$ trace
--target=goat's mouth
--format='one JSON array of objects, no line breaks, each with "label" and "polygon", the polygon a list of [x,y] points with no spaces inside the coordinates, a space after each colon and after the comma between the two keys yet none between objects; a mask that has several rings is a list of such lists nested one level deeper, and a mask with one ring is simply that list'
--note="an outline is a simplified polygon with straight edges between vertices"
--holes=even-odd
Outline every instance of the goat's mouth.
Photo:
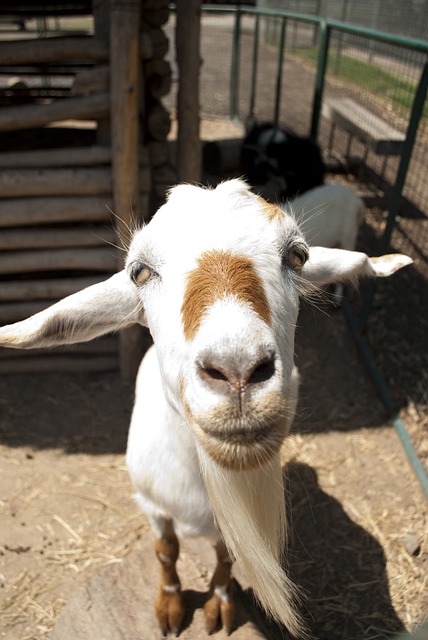
[{"label": "goat's mouth", "polygon": [[289,424],[289,417],[286,399],[282,394],[273,392],[265,395],[256,402],[249,403],[245,412],[240,411],[236,403],[226,402],[219,403],[206,412],[193,412],[188,403],[184,401],[184,408],[186,420],[193,430],[200,444],[211,458],[220,466],[226,469],[238,471],[245,471],[260,468],[269,462],[279,450],[288,432]]},{"label": "goat's mouth", "polygon": [[220,466],[230,470],[245,471],[262,467],[271,460],[281,447],[285,434],[279,428],[273,429],[272,427],[258,429],[253,431],[239,430],[232,433],[213,433],[200,430],[198,434],[199,441],[211,458]]}]

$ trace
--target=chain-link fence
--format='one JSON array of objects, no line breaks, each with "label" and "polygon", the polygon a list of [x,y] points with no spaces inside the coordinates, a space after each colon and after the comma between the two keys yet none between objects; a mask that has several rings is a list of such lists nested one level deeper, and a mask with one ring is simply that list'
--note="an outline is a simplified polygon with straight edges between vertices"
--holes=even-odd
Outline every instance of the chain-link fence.
[{"label": "chain-link fence", "polygon": [[318,16],[330,20],[337,20],[394,34],[424,39],[427,33],[428,25],[428,3],[424,0],[408,0],[404,2],[398,2],[394,0],[258,0],[256,4],[258,8],[279,9]]}]

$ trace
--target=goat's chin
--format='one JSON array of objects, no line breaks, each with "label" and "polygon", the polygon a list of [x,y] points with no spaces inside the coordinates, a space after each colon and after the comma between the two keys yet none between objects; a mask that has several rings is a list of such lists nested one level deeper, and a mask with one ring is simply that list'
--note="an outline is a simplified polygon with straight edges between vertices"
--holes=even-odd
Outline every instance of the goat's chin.
[{"label": "goat's chin", "polygon": [[222,468],[234,471],[245,471],[258,469],[269,463],[278,452],[288,432],[288,413],[286,403],[279,394],[269,398],[271,402],[265,402],[262,406],[257,402],[244,413],[237,411],[235,407],[228,403],[221,403],[206,414],[194,416],[187,406],[186,416],[200,444],[209,456]]},{"label": "goat's chin", "polygon": [[285,434],[275,425],[247,433],[240,430],[234,433],[208,433],[195,424],[193,426],[197,437],[200,443],[209,456],[222,468],[235,471],[246,471],[260,468],[267,464],[279,450],[283,441]]}]

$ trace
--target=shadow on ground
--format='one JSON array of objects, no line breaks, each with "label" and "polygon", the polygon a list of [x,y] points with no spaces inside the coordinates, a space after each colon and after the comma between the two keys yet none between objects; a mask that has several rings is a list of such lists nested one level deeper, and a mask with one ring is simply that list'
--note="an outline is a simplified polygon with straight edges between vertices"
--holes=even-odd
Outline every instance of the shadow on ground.
[{"label": "shadow on ground", "polygon": [[367,531],[350,519],[339,502],[320,488],[315,470],[306,464],[294,462],[286,466],[291,507],[292,538],[288,553],[290,569],[295,582],[301,586],[306,595],[307,617],[310,631],[317,640],[360,640],[389,638],[404,628],[391,603],[386,572],[386,561],[382,547]]}]

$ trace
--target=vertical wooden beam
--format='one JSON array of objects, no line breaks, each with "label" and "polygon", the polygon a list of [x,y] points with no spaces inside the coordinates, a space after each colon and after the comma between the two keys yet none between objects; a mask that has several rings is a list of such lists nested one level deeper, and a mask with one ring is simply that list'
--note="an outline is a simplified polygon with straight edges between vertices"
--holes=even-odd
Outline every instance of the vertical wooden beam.
[{"label": "vertical wooden beam", "polygon": [[177,143],[177,171],[179,181],[198,182],[201,178],[201,145],[199,135],[199,80],[201,60],[200,55],[200,14],[201,0],[177,0],[176,7],[177,22],[176,27],[176,54],[179,73],[179,85],[177,101],[178,132]]},{"label": "vertical wooden beam", "polygon": [[[98,0],[93,3],[94,26],[95,36],[99,39],[109,43],[110,33],[110,0]],[[110,121],[110,116],[97,120],[97,130],[96,139],[98,145],[109,147],[111,142]]]},{"label": "vertical wooden beam", "polygon": [[[118,234],[122,243],[128,244],[133,224],[133,216],[140,216],[138,157],[139,129],[139,100],[141,85],[139,46],[139,36],[141,12],[141,0],[111,0],[110,7],[110,75],[112,170],[114,212],[116,216],[116,225]],[[122,332],[120,342],[120,357],[121,371],[125,380],[132,381],[136,374],[142,353],[141,329],[137,326]],[[119,255],[119,268],[123,268],[123,255]]]}]

